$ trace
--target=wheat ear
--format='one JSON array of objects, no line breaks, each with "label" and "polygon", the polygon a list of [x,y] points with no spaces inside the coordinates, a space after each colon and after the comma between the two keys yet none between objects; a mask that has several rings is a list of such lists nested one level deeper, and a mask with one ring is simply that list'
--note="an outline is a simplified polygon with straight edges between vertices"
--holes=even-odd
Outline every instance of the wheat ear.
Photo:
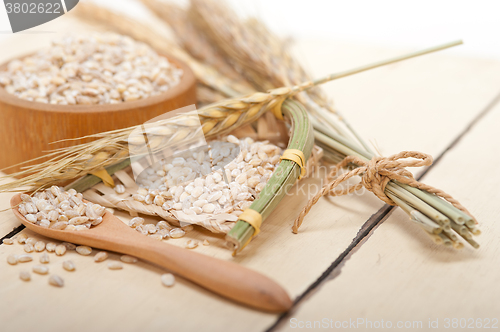
[{"label": "wheat ear", "polygon": [[189,19],[187,10],[180,6],[171,2],[155,0],[141,0],[143,4],[147,7],[162,20],[167,23],[174,33],[178,44],[190,54],[194,58],[203,63],[211,66],[223,75],[234,82],[238,82],[247,89],[246,93],[241,94],[248,94],[254,91],[253,87],[243,80],[241,75],[237,72],[231,64],[226,61],[222,55],[206,37],[204,34],[200,34]]},{"label": "wheat ear", "polygon": [[79,3],[75,10],[75,14],[81,19],[100,24],[118,33],[130,36],[136,40],[146,43],[160,53],[171,55],[187,63],[193,71],[198,80],[205,85],[221,93],[230,98],[242,95],[248,93],[248,89],[239,85],[218,72],[216,69],[209,65],[204,64],[198,61],[177,45],[153,29],[131,18],[121,14],[116,13],[101,6],[89,2]]},{"label": "wheat ear", "polygon": [[[266,93],[258,92],[246,97],[225,100],[202,108],[197,112],[193,112],[177,116],[170,119],[93,135],[82,138],[96,138],[94,141],[52,151],[48,154],[36,159],[49,158],[49,160],[32,166],[26,166],[23,171],[10,175],[21,179],[0,185],[0,192],[11,191],[20,188],[38,188],[62,182],[82,176],[125,159],[128,155],[128,143],[135,144],[131,140],[131,134],[135,131],[142,133],[144,126],[149,139],[148,148],[154,152],[176,143],[191,136],[196,136],[200,134],[197,128],[201,123],[201,130],[207,138],[226,133],[254,120],[268,110],[272,110],[277,117],[281,117],[281,105],[285,99],[295,96],[299,93],[326,82],[425,54],[451,47],[462,43],[460,40],[405,55],[342,72],[330,75],[314,81],[309,81],[293,87],[284,87],[270,90]],[[0,183],[10,178],[10,176],[0,177]]]}]

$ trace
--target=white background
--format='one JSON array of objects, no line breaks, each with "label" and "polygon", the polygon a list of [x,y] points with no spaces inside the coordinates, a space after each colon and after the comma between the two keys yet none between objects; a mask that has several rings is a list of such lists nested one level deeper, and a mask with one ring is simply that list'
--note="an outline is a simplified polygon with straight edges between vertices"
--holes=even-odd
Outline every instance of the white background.
[{"label": "white background", "polygon": [[[360,0],[356,1],[336,0],[229,0],[231,4],[238,9],[239,14],[255,14],[265,21],[272,29],[288,37],[299,38],[303,37],[310,38],[344,40],[352,42],[367,43],[389,46],[409,48],[416,47],[425,47],[456,39],[464,39],[465,45],[449,51],[457,54],[500,59],[500,1],[484,0],[465,1],[461,0],[429,0],[409,1],[387,0]],[[145,9],[134,0],[97,0],[97,2],[114,7],[140,17],[148,17]],[[0,0],[0,31],[5,34],[10,28],[3,4],[3,0]],[[43,25],[30,30],[44,30]]]}]

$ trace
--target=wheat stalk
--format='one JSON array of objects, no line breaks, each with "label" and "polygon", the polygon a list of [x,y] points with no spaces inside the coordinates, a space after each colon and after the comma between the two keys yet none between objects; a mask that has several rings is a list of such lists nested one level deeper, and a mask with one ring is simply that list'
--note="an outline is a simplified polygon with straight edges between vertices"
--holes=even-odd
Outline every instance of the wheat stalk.
[{"label": "wheat stalk", "polygon": [[[50,158],[46,161],[32,166],[25,167],[22,171],[0,178],[0,182],[12,176],[21,179],[0,185],[0,192],[13,191],[19,188],[28,189],[35,189],[61,183],[87,174],[116,163],[128,157],[129,143],[134,141],[133,131],[141,131],[143,125],[147,134],[159,138],[156,140],[149,138],[149,147],[153,153],[200,135],[199,127],[201,123],[201,131],[208,138],[229,132],[242,125],[254,121],[265,112],[271,109],[280,109],[282,103],[285,99],[296,91],[290,88],[273,89],[267,93],[256,93],[246,97],[226,100],[210,105],[199,110],[165,120],[108,132],[82,137],[96,139],[90,142],[55,150],[40,158]],[[145,146],[143,151],[135,151],[138,155],[147,153]]]},{"label": "wheat stalk", "polygon": [[123,160],[128,157],[128,144],[134,141],[131,135],[134,131],[142,133],[143,129],[149,134],[158,138],[149,140],[148,148],[156,152],[190,137],[199,137],[198,127],[201,123],[201,130],[207,138],[226,133],[255,120],[268,110],[272,110],[277,117],[281,117],[281,105],[284,100],[323,83],[389,64],[457,45],[462,41],[446,44],[342,72],[330,75],[314,81],[308,81],[292,87],[283,87],[270,90],[266,93],[258,92],[241,98],[229,99],[204,107],[199,110],[156,122],[131,127],[87,136],[78,139],[92,138],[96,140],[90,142],[64,148],[57,149],[44,156],[24,162],[29,163],[44,158],[49,159],[39,164],[24,167],[23,171],[8,176],[0,177],[0,183],[12,176],[21,179],[0,185],[0,192],[13,191],[19,188],[28,189],[35,189],[77,178]]},{"label": "wheat stalk", "polygon": [[[310,80],[310,77],[298,61],[290,54],[288,44],[278,37],[265,26],[263,22],[255,18],[249,18],[248,20],[242,23],[248,32],[249,33],[253,33],[266,54],[269,54],[272,59],[272,63],[280,65],[282,69],[279,71],[285,71],[288,75],[289,80],[293,84]],[[315,87],[307,91],[307,95],[311,97],[319,106],[324,107],[331,111],[333,113],[338,113],[334,107],[332,102],[320,87]],[[280,84],[284,86],[288,84]]]},{"label": "wheat stalk", "polygon": [[[288,51],[286,45],[277,37],[267,29],[263,23],[255,19],[250,19],[245,22],[241,21],[236,14],[221,1],[207,0],[191,0],[190,11],[193,25],[198,28],[198,33],[206,35],[220,50],[228,60],[239,66],[239,71],[253,83],[257,90],[262,91],[280,86],[289,86],[299,84],[310,79],[302,67]],[[320,88],[315,88],[294,96],[298,101],[305,105],[310,113],[317,117],[330,129],[351,140],[353,136],[368,152],[374,152],[369,147],[336,109]]]},{"label": "wheat stalk", "polygon": [[166,22],[173,31],[177,41],[181,47],[197,60],[214,68],[220,73],[233,81],[238,81],[248,89],[248,94],[254,90],[247,82],[243,81],[241,76],[223,57],[220,53],[206,37],[198,32],[188,17],[188,13],[185,9],[178,5],[170,2],[155,0],[141,0],[149,9],[161,19]]}]

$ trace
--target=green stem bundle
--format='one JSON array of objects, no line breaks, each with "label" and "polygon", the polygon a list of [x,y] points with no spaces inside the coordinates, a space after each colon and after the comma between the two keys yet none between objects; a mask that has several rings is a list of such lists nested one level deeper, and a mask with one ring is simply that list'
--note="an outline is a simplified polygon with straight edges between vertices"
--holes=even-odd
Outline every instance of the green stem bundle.
[{"label": "green stem bundle", "polygon": [[[448,245],[458,249],[462,248],[463,244],[459,242],[456,233],[472,246],[477,249],[480,245],[472,239],[472,235],[479,235],[480,231],[476,227],[476,221],[469,215],[455,207],[448,202],[435,195],[423,190],[392,180],[387,185],[385,191],[386,195],[391,199],[409,215],[410,219],[420,226],[421,228],[433,238],[436,243]],[[315,124],[315,133],[316,143],[325,149],[325,154],[331,154],[331,158],[335,160],[341,157],[352,156],[356,156],[366,161],[371,159],[376,155],[358,146],[352,141],[338,133],[325,130],[325,127],[317,121],[313,120]]]},{"label": "green stem bundle", "polygon": [[[288,160],[282,160],[261,192],[258,199],[256,199],[249,208],[260,213],[264,221],[284,197],[297,180],[301,172],[299,165],[292,161]],[[291,136],[289,140],[288,149],[297,149],[303,152],[306,159],[310,156],[313,148],[314,142],[313,130],[306,111],[301,104],[291,100],[287,100],[283,103],[282,110],[284,118],[291,123]],[[244,246],[252,237],[255,230],[251,225],[244,221],[238,220],[232,230],[227,234],[226,239],[230,247],[237,252],[242,250]]]}]

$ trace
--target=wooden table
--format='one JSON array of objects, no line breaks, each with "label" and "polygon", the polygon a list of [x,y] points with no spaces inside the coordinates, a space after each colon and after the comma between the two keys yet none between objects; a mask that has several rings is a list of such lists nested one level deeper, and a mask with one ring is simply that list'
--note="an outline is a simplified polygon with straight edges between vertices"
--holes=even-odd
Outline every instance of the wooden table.
[{"label": "wooden table", "polygon": [[[389,321],[392,325],[423,322],[421,330],[428,330],[429,320],[443,328],[447,319],[481,320],[500,318],[500,273],[497,267],[500,260],[500,225],[495,221],[500,211],[500,175],[495,171],[500,159],[496,154],[500,146],[500,106],[496,104],[500,89],[500,61],[452,57],[444,51],[329,83],[325,88],[349,122],[386,156],[406,149],[431,153],[437,161],[421,179],[452,194],[473,212],[480,222],[483,234],[478,239],[482,246],[478,251],[468,247],[460,251],[437,246],[399,210],[390,208],[369,193],[321,200],[306,218],[298,235],[291,234],[290,227],[309,195],[313,195],[322,183],[320,178],[312,178],[300,183],[263,225],[262,233],[235,259],[223,246],[223,239],[200,229],[187,234],[189,238],[208,239],[212,245],[199,247],[194,250],[222,259],[231,260],[265,274],[281,283],[296,301],[292,311],[283,316],[255,311],[220,298],[180,278],[173,288],[164,288],[158,278],[164,271],[143,261],[114,272],[86,257],[70,252],[61,258],[51,254],[50,270],[65,278],[65,287],[60,289],[48,285],[46,276],[33,275],[30,283],[18,279],[19,271],[36,263],[27,263],[10,266],[5,262],[7,254],[23,252],[20,245],[0,245],[0,323],[3,331],[194,331],[277,331],[296,330],[309,325],[318,329],[356,321],[358,330],[369,330]],[[304,40],[297,43],[296,48],[307,68],[318,76],[401,54],[410,50],[353,44],[332,40]],[[60,33],[2,36],[0,61],[41,47]],[[0,236],[15,233],[20,224],[10,211],[0,212]],[[68,31],[60,28],[81,26],[67,16],[43,26],[46,31]],[[78,269],[74,272],[63,271],[61,261],[73,259]],[[1,194],[0,208],[7,208],[10,194]],[[184,238],[167,241],[181,246]],[[41,238],[26,230],[27,235]]]}]

